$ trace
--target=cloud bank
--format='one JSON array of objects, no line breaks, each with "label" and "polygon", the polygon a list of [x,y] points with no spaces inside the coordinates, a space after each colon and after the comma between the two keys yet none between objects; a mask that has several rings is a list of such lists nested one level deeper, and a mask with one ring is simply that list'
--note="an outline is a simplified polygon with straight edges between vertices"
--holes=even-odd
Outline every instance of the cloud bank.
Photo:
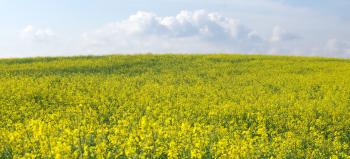
[{"label": "cloud bank", "polygon": [[203,10],[195,11],[182,11],[174,16],[166,16],[162,17],[150,12],[146,12],[140,11],[125,20],[111,23],[94,31],[83,34],[83,41],[84,47],[88,48],[94,52],[102,50],[106,52],[119,52],[123,53],[138,52],[162,52],[185,53],[209,53],[242,52],[246,53],[263,52],[266,50],[263,38],[254,30],[242,24],[236,19],[224,16],[218,13],[207,12]]},{"label": "cloud bank", "polygon": [[36,56],[79,55],[90,55],[143,53],[231,53],[254,54],[273,54],[315,56],[350,57],[350,42],[334,38],[326,39],[323,43],[319,39],[317,43],[310,43],[313,39],[307,39],[295,32],[291,32],[280,25],[276,25],[270,29],[269,33],[260,34],[256,29],[255,31],[256,26],[249,26],[242,24],[240,20],[214,12],[209,12],[202,10],[188,11],[184,10],[173,16],[160,16],[151,12],[139,11],[126,19],[106,24],[94,30],[82,33],[81,36],[68,40],[63,38],[50,28],[40,28],[30,25],[21,30],[20,37],[25,41],[27,47],[23,47],[24,51],[31,50],[37,54],[32,55],[24,54],[19,56]]}]

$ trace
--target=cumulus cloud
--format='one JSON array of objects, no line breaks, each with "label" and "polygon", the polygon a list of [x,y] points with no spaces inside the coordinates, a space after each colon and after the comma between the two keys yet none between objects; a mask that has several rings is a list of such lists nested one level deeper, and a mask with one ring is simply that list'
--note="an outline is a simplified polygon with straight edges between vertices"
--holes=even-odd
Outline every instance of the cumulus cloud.
[{"label": "cumulus cloud", "polygon": [[[21,47],[24,53],[19,56],[45,56],[68,55],[84,55],[89,54],[94,55],[124,53],[180,53],[241,53],[298,55],[348,57],[350,56],[350,42],[336,39],[331,39],[325,43],[313,42],[314,38],[303,35],[303,37],[280,26],[271,25],[267,31],[263,31],[264,37],[257,32],[252,24],[248,27],[235,18],[214,12],[208,12],[204,10],[188,11],[184,10],[173,16],[160,16],[151,12],[140,11],[123,20],[118,21],[104,25],[94,30],[82,33],[80,37],[65,39],[58,38],[56,33],[48,28],[39,28],[29,25],[20,31],[23,39]],[[33,54],[27,54],[28,50]]]},{"label": "cumulus cloud", "polygon": [[47,28],[43,29],[34,27],[35,26],[29,25],[22,30],[20,35],[22,39],[28,40],[36,42],[47,42],[54,39],[56,35],[51,29]]},{"label": "cumulus cloud", "polygon": [[300,38],[300,37],[287,31],[283,28],[279,26],[275,26],[273,29],[272,34],[272,36],[270,40],[272,42],[278,42],[289,41],[294,40]]},{"label": "cumulus cloud", "polygon": [[185,52],[199,52],[203,53],[218,52],[243,52],[247,53],[252,52],[263,52],[266,46],[262,37],[255,31],[242,24],[236,19],[224,16],[218,13],[207,12],[204,10],[199,10],[195,11],[182,11],[174,16],[159,16],[154,13],[140,11],[125,20],[112,23],[91,32],[87,32],[82,35],[84,48],[94,52],[103,50],[105,52]]}]

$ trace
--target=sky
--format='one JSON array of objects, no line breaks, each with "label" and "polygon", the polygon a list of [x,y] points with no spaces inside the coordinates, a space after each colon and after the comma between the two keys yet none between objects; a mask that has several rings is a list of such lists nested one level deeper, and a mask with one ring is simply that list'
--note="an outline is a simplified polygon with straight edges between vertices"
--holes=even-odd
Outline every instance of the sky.
[{"label": "sky", "polygon": [[127,1],[113,0],[17,0],[0,0],[0,58],[15,57],[60,56],[91,55],[120,54],[161,53],[197,54],[218,53],[288,55],[350,58],[350,9],[350,0],[225,0],[131,0]]}]

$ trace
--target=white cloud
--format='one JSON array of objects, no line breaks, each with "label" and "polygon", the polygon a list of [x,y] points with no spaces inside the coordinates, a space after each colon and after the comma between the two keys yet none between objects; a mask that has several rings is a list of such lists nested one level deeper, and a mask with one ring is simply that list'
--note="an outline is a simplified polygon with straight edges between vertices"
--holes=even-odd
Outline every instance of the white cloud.
[{"label": "white cloud", "polygon": [[20,30],[17,38],[15,43],[10,44],[7,48],[9,48],[9,52],[14,52],[5,57],[25,57],[48,56],[63,56],[78,55],[76,52],[80,51],[76,48],[80,45],[77,44],[77,38],[73,39],[66,36],[62,36],[49,28],[42,28],[36,27],[32,25],[28,25]]},{"label": "white cloud", "polygon": [[19,42],[15,44],[22,47],[11,47],[13,48],[21,48],[19,56],[35,56],[80,55],[93,54],[98,55],[105,54],[128,53],[225,53],[283,54],[288,55],[319,56],[346,57],[350,57],[350,42],[338,37],[334,35],[337,39],[326,40],[329,38],[315,38],[315,36],[307,36],[308,31],[303,31],[299,30],[282,23],[286,28],[271,23],[271,26],[267,27],[266,31],[262,30],[258,33],[259,28],[258,24],[245,25],[239,20],[225,14],[213,12],[208,12],[204,10],[188,11],[184,10],[173,16],[160,16],[151,12],[140,11],[132,15],[125,19],[110,23],[91,31],[81,33],[81,37],[77,37],[59,36],[49,28],[38,28],[31,25],[26,26],[21,32],[22,43]]},{"label": "white cloud", "polygon": [[237,20],[233,18],[224,16],[218,13],[211,13],[204,10],[199,10],[195,11],[182,11],[174,16],[161,17],[153,13],[140,11],[125,20],[112,23],[92,32],[83,33],[83,47],[95,53],[101,52],[128,53],[132,52],[136,53],[143,52],[192,52],[209,53],[214,52],[218,53],[223,52],[242,52],[246,53],[255,52],[263,52],[265,47],[263,38],[259,36],[257,32],[243,25]]},{"label": "white cloud", "polygon": [[272,42],[280,42],[294,40],[299,38],[300,37],[287,31],[279,26],[275,26],[273,29],[272,36],[270,40]]},{"label": "white cloud", "polygon": [[29,25],[28,25],[21,31],[20,35],[22,39],[28,40],[36,42],[46,42],[50,41],[54,39],[56,35],[51,29],[47,28],[43,29],[34,27],[35,26]]}]

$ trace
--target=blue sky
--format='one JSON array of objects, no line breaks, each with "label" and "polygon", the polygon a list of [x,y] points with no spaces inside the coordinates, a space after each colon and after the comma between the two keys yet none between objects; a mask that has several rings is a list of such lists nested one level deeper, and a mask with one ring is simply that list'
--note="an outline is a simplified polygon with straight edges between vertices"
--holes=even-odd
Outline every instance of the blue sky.
[{"label": "blue sky", "polygon": [[350,57],[350,15],[350,0],[252,0],[248,1],[242,0],[218,0],[214,1],[204,0],[132,0],[128,1],[108,0],[31,0],[27,1],[13,0],[0,0],[0,57],[58,56],[115,54],[120,53],[144,53],[148,52],[161,53],[232,53],[255,54],[299,55],[312,56]]}]

